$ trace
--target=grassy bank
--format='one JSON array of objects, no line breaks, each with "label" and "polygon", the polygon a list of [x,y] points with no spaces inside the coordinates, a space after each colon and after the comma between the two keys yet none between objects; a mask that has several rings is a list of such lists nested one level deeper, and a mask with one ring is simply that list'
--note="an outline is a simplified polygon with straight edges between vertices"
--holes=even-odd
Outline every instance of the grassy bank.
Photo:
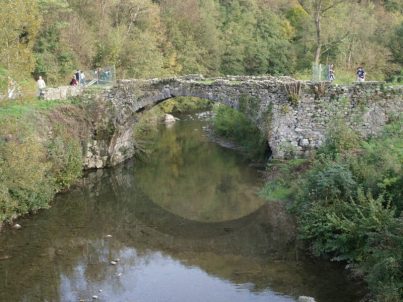
[{"label": "grassy bank", "polygon": [[9,222],[18,216],[34,212],[42,208],[47,208],[56,193],[67,188],[81,176],[82,166],[82,140],[85,136],[87,122],[82,107],[78,105],[76,100],[44,102],[33,99],[32,100],[16,101],[1,104],[0,109],[0,222]]},{"label": "grassy bank", "polygon": [[372,301],[392,302],[403,301],[403,219],[402,215],[403,203],[403,175],[402,171],[403,157],[403,119],[399,117],[384,128],[383,134],[363,141],[356,133],[344,125],[343,121],[335,121],[329,129],[326,142],[311,159],[272,162],[268,164],[269,175],[275,175],[266,185],[261,194],[269,200],[288,200],[291,209],[298,218],[300,234],[306,241],[309,249],[313,255],[324,257],[347,264],[355,274],[365,279],[372,294]]},{"label": "grassy bank", "polygon": [[239,144],[247,156],[252,159],[261,159],[263,158],[267,148],[266,140],[258,128],[247,118],[245,114],[241,112],[224,105],[216,105],[214,108],[214,112],[213,127],[216,134],[223,137],[234,141]]}]

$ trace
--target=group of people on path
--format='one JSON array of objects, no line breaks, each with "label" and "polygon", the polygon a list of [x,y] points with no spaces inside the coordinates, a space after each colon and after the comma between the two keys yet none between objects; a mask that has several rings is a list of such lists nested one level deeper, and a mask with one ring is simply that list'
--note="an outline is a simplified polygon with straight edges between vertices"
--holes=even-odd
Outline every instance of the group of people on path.
[{"label": "group of people on path", "polygon": [[[366,73],[363,67],[361,66],[359,66],[356,71],[357,82],[364,82],[365,80]],[[329,66],[328,64],[328,73],[327,80],[332,82],[333,81],[335,80],[334,64],[330,64]]]},{"label": "group of people on path", "polygon": [[85,83],[85,76],[84,72],[80,71],[81,70],[76,70],[76,72],[74,73],[72,78],[69,84],[70,84],[70,86],[84,85]]},{"label": "group of people on path", "polygon": [[[70,86],[85,85],[85,73],[77,69],[69,83]],[[37,82],[37,95],[38,97],[42,97],[44,93],[44,89],[46,88],[46,84],[42,76],[39,76]]]}]

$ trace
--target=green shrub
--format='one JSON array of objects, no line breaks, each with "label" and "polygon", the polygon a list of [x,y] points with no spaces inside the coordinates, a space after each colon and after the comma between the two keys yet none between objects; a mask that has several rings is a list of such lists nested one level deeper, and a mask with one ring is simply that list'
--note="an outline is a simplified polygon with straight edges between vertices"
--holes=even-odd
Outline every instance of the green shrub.
[{"label": "green shrub", "polygon": [[[81,176],[82,166],[82,151],[76,121],[82,117],[77,117],[78,112],[76,107],[57,106],[65,103],[61,102],[41,104],[34,101],[26,101],[3,106],[0,111],[0,222],[9,221],[20,215],[36,211],[39,209],[48,207],[56,192],[68,187]],[[53,134],[49,138],[49,133]]]},{"label": "green shrub", "polygon": [[327,255],[332,256],[334,260],[360,264],[357,268],[364,272],[370,288],[377,298],[377,301],[398,301],[402,298],[403,282],[403,256],[401,252],[403,245],[403,227],[402,218],[395,219],[395,209],[380,196],[376,200],[369,194],[365,194],[359,189],[355,199],[345,200],[336,199],[324,206],[321,202],[312,202],[310,207],[304,213],[300,213],[300,226],[303,237],[312,242],[311,248],[313,253],[317,255]]},{"label": "green shrub", "polygon": [[395,215],[399,216],[403,208],[403,192],[401,188],[403,187],[403,131],[402,119],[399,119],[386,127],[380,136],[371,139],[366,142],[362,142],[362,147],[359,156],[352,157],[348,159],[352,170],[356,178],[361,184],[365,190],[370,191],[375,195],[383,194],[386,198],[390,200],[397,210]]},{"label": "green shrub", "polygon": [[292,190],[287,184],[287,183],[282,180],[275,180],[277,181],[273,181],[266,183],[262,190],[260,191],[260,195],[264,198],[269,201],[285,201],[289,199],[292,195],[293,191]]},{"label": "green shrub", "polygon": [[180,113],[196,111],[205,110],[211,110],[212,106],[212,102],[208,100],[195,97],[176,97],[176,98],[168,100],[159,105],[163,112],[168,113]]},{"label": "green shrub", "polygon": [[306,191],[305,196],[316,201],[325,201],[339,198],[342,199],[347,199],[354,195],[357,187],[357,183],[354,179],[353,175],[348,166],[342,163],[336,162],[326,159],[322,159],[316,163],[316,164],[308,174],[304,187]]},{"label": "green shrub", "polygon": [[346,125],[345,121],[342,119],[335,118],[329,125],[327,130],[325,143],[321,147],[318,151],[319,154],[325,154],[334,158],[339,154],[348,152],[360,147],[360,137],[356,132]]},{"label": "green shrub", "polygon": [[56,125],[53,130],[53,138],[50,139],[48,146],[48,159],[51,164],[51,174],[58,188],[58,189],[67,188],[77,180],[81,176],[83,159],[81,147],[79,140],[70,134],[63,125]]},{"label": "green shrub", "polygon": [[252,123],[244,114],[229,107],[219,105],[214,107],[214,115],[213,124],[214,130],[217,134],[229,139],[231,139],[237,142],[242,146],[249,157],[256,158],[262,157],[267,147],[265,139],[259,129],[255,126]]},{"label": "green shrub", "polygon": [[267,182],[263,188],[260,192],[260,196],[264,198],[268,201],[285,201],[290,200],[298,189],[300,181],[299,179],[300,175],[300,172],[305,170],[309,167],[310,163],[309,159],[295,158],[288,160],[272,160],[268,163],[266,168],[268,173],[273,179]]},{"label": "green shrub", "polygon": [[335,261],[351,263],[355,270],[363,273],[375,300],[383,302],[395,302],[403,300],[403,227],[402,209],[403,199],[402,193],[403,181],[403,136],[402,117],[398,116],[387,126],[381,134],[365,141],[361,139],[340,120],[334,121],[329,129],[325,143],[320,149],[309,165],[302,165],[301,173],[298,177],[291,161],[282,162],[271,165],[276,167],[277,178],[269,183],[263,191],[270,198],[270,194],[280,199],[286,194],[286,199],[293,199],[292,209],[297,214],[300,233],[309,244],[311,252],[316,255],[330,257]]},{"label": "green shrub", "polygon": [[0,188],[1,192],[0,207],[1,211],[0,216],[2,220],[9,220],[13,218],[17,215],[21,215],[46,207],[53,196],[55,189],[52,182],[48,180],[49,163],[46,159],[46,149],[38,141],[28,127],[28,124],[23,125],[19,124],[16,119],[7,119],[7,123],[2,122],[2,132],[7,133],[8,141],[4,141],[0,143],[0,169],[1,173],[0,182]]}]

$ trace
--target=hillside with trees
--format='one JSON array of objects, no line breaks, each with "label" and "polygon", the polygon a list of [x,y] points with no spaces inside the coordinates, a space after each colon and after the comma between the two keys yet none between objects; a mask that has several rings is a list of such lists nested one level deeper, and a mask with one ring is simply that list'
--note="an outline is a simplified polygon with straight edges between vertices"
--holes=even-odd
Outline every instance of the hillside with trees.
[{"label": "hillside with trees", "polygon": [[49,85],[66,84],[76,68],[86,70],[115,65],[119,78],[160,77],[196,73],[207,75],[240,74],[253,75],[257,74],[292,75],[298,78],[309,78],[312,63],[335,64],[336,79],[353,80],[356,66],[363,64],[366,68],[369,80],[402,81],[403,5],[399,0],[225,0],[98,0],[4,0],[0,8],[1,23],[0,32],[0,81],[3,94],[9,77],[22,85],[28,80],[42,75]]}]

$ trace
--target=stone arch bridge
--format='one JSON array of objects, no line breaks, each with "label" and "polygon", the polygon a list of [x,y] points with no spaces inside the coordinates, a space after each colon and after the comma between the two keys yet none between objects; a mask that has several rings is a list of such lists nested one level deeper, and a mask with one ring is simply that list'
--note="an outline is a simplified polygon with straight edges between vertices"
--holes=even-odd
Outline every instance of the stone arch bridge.
[{"label": "stone arch bridge", "polygon": [[[112,87],[97,95],[100,104],[107,104],[108,112],[98,117],[98,122],[107,123],[112,130],[106,140],[94,134],[88,145],[86,166],[90,168],[116,164],[132,156],[134,149],[132,129],[138,113],[168,99],[181,96],[189,96],[202,98],[227,105],[242,111],[249,117],[264,134],[274,158],[282,158],[290,156],[304,156],[321,145],[324,141],[329,123],[336,118],[342,119],[345,123],[365,136],[376,134],[395,114],[403,112],[403,86],[388,86],[381,82],[366,82],[340,86],[325,82],[316,82],[298,81],[288,77],[252,76],[231,76],[207,79],[199,75],[173,78],[142,80],[120,80]],[[67,88],[61,92],[59,88],[53,91],[49,89],[45,95],[45,99],[54,99],[66,97],[74,93]],[[83,99],[89,94],[84,90]]]}]

